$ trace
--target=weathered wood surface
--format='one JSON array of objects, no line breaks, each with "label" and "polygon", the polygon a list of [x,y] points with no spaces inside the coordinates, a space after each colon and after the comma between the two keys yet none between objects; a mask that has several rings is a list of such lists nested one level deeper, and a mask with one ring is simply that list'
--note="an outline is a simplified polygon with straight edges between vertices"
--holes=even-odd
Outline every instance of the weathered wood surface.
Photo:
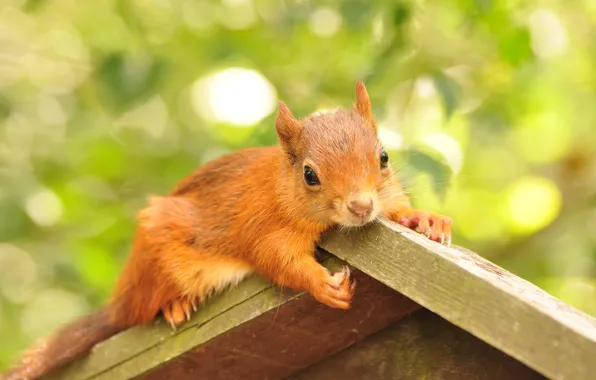
[{"label": "weathered wood surface", "polygon": [[[173,334],[165,323],[128,330],[97,346],[90,355],[51,375],[49,379],[126,379],[136,377],[151,379],[176,378],[228,379],[240,376],[244,379],[276,379],[288,376],[363,339],[422,306],[545,376],[554,379],[591,380],[596,372],[596,320],[574,309],[523,280],[466,250],[445,247],[385,220],[357,231],[346,230],[330,232],[321,243],[322,247],[361,271],[355,271],[358,283],[352,310],[346,312],[320,305],[311,296],[280,289],[257,277],[249,279],[233,290],[213,299],[202,307],[189,323]],[[324,265],[339,270],[340,260],[329,257]],[[433,363],[414,358],[419,365],[432,367]],[[404,339],[402,335],[394,335],[393,340]]]},{"label": "weathered wood surface", "polygon": [[366,273],[505,353],[519,360],[549,378],[577,380],[594,379],[596,375],[596,320],[551,296],[532,284],[517,277],[473,253],[460,248],[449,248],[427,240],[424,236],[417,234],[388,221],[382,221],[359,231],[334,231],[327,236],[320,246]]},{"label": "weathered wood surface", "polygon": [[331,379],[354,380],[370,379],[379,380],[511,380],[537,380],[545,378],[521,363],[427,310],[423,309],[401,320],[346,349],[329,357],[294,375],[289,376],[286,380],[327,380]]},{"label": "weathered wood surface", "polygon": [[[280,379],[312,364],[376,332],[402,317],[421,307],[417,304],[361,272],[353,271],[358,283],[358,295],[349,311],[333,309],[318,303],[311,296],[280,289],[259,278],[248,279],[236,288],[214,299],[199,310],[189,323],[175,333],[163,322],[156,326],[132,328],[95,347],[92,354],[51,375],[49,379],[103,379],[116,380],[136,377],[148,379],[233,379],[241,376],[243,380]],[[340,260],[330,257],[323,264],[333,270],[340,270]]]}]

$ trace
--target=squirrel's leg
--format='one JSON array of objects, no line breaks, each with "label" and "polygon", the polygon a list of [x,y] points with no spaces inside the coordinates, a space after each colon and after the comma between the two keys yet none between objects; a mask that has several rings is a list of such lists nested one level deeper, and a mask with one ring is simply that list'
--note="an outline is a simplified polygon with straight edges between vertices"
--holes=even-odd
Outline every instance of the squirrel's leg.
[{"label": "squirrel's leg", "polygon": [[451,243],[451,218],[426,211],[408,208],[397,210],[393,210],[386,213],[385,216],[391,220],[411,229],[416,230],[421,233],[426,235],[430,239],[442,244],[446,243],[449,247]]},{"label": "squirrel's leg", "polygon": [[150,205],[139,213],[139,226],[135,246],[124,271],[116,291],[117,308],[120,318],[129,320],[129,325],[145,323],[152,319],[160,312],[174,328],[190,318],[191,308],[196,309],[197,303],[227,286],[236,283],[251,272],[251,268],[241,260],[220,255],[200,249],[196,243],[196,226],[197,216],[195,204],[185,198],[173,197],[155,197],[150,199]]},{"label": "squirrel's leg", "polygon": [[171,325],[173,329],[185,322],[190,320],[192,312],[197,310],[198,296],[188,296],[188,295],[179,298],[167,303],[161,307],[161,311],[165,320]]},{"label": "squirrel's leg", "polygon": [[406,193],[401,186],[394,171],[389,170],[378,191],[385,210],[382,215],[393,221],[424,234],[429,238],[434,241],[450,245],[451,241],[451,218],[426,211],[412,208],[410,201]]},{"label": "squirrel's leg", "polygon": [[235,285],[253,271],[251,267],[240,259],[224,256],[220,254],[210,252],[187,245],[169,248],[174,250],[168,253],[170,258],[161,262],[166,277],[174,282],[179,292],[176,297],[166,300],[160,308],[165,320],[174,328],[189,320],[193,311],[196,311],[198,305],[212,295],[230,286]]},{"label": "squirrel's leg", "polygon": [[164,271],[158,260],[166,254],[167,247],[153,242],[151,233],[141,226],[137,230],[134,245],[116,285],[109,304],[109,313],[112,324],[124,328],[147,323],[154,319],[165,302],[178,296],[181,292],[176,285]]},{"label": "squirrel's leg", "polygon": [[[350,272],[348,266],[344,267],[342,271],[332,274],[314,259],[314,244],[315,238],[311,239],[293,235],[289,233],[281,233],[272,235],[261,241],[260,248],[261,254],[251,263],[258,272],[273,280],[276,284],[300,291],[307,291],[320,302],[334,308],[349,309],[356,282],[350,279]],[[269,252],[266,256],[261,252]]]}]

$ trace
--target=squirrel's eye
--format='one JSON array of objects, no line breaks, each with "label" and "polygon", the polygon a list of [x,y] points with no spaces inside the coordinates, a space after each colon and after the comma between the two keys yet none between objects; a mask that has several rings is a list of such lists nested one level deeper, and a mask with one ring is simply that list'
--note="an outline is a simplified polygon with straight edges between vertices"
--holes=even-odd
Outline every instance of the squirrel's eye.
[{"label": "squirrel's eye", "polygon": [[383,169],[388,167],[389,156],[388,156],[387,152],[383,149],[381,149],[380,158],[380,162],[382,170]]},{"label": "squirrel's eye", "polygon": [[304,179],[307,185],[312,186],[320,185],[320,182],[316,174],[312,168],[308,166],[304,166]]}]

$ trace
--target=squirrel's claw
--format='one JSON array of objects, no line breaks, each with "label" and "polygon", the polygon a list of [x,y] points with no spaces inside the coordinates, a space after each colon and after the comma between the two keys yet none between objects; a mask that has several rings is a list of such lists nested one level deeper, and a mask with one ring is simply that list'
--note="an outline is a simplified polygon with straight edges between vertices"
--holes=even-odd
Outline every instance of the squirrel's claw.
[{"label": "squirrel's claw", "polygon": [[185,314],[186,320],[187,321],[189,321],[191,317],[191,307],[192,307],[190,302],[186,302],[188,303],[182,303],[181,305]]},{"label": "squirrel's claw", "polygon": [[196,304],[197,302],[196,297],[186,296],[185,297],[172,301],[164,306],[161,310],[165,320],[166,320],[175,331],[179,326],[185,322],[190,320],[192,314],[191,309],[196,312],[197,308]]},{"label": "squirrel's claw", "polygon": [[398,214],[391,218],[394,221],[411,229],[416,230],[420,233],[425,235],[431,240],[450,246],[451,244],[451,218],[444,216],[420,210],[408,210]]},{"label": "squirrel's claw", "polygon": [[162,308],[162,313],[164,318],[167,322],[173,329],[174,330],[176,330],[176,325],[174,322],[170,308],[169,308],[165,307],[167,308]]},{"label": "squirrel's claw", "polygon": [[332,275],[327,272],[327,277],[320,288],[314,289],[312,293],[315,298],[321,302],[333,308],[348,309],[350,308],[351,301],[354,294],[356,284],[355,280],[350,278],[351,274],[348,266],[344,266],[342,270]]}]

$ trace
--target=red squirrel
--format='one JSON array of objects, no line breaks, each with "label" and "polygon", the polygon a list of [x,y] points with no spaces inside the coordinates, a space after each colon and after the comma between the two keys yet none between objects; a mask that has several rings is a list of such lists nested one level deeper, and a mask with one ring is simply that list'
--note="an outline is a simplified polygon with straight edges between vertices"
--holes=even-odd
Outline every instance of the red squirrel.
[{"label": "red squirrel", "polygon": [[298,120],[284,103],[280,102],[275,124],[280,146],[245,149],[216,159],[202,166],[180,182],[168,196],[149,198],[149,205],[138,213],[138,226],[132,250],[107,306],[60,329],[24,357],[19,365],[4,375],[3,379],[34,379],[59,367],[90,350],[95,344],[125,329],[150,322],[160,313],[175,328],[190,318],[192,312],[210,295],[237,283],[252,272],[268,278],[278,285],[309,293],[320,302],[334,308],[348,309],[355,289],[348,267],[333,275],[315,260],[315,247],[322,233],[335,226],[354,227],[369,223],[382,216],[425,234],[434,241],[451,244],[450,218],[414,209],[389,164],[389,158],[379,139],[368,93],[361,81],[356,84],[356,103],[351,109],[339,109]]}]

